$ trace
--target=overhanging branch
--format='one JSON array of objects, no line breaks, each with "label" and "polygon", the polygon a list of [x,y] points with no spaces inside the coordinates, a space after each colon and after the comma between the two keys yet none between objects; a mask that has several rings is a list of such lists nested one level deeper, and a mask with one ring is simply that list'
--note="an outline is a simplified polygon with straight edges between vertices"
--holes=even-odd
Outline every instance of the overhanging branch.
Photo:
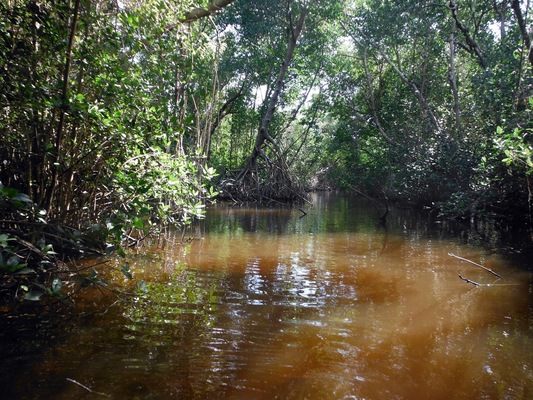
[{"label": "overhanging branch", "polygon": [[214,14],[235,1],[236,0],[213,0],[208,6],[207,8],[196,8],[186,13],[185,12],[185,17],[181,22],[192,22],[202,18],[210,16]]}]

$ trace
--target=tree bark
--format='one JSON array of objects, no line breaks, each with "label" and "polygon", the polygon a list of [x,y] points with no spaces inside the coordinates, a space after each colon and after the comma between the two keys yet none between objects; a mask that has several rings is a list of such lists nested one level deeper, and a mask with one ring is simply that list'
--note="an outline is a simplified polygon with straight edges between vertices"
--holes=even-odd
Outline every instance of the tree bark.
[{"label": "tree bark", "polygon": [[299,38],[309,11],[304,7],[297,22],[290,35],[287,48],[286,54],[283,61],[275,84],[275,88],[270,99],[260,127],[258,131],[253,149],[246,163],[245,167],[238,176],[237,181],[242,182],[246,176],[252,169],[256,162],[258,156],[263,153],[262,147],[267,141],[271,143],[278,155],[282,154],[279,147],[269,134],[268,130],[274,114],[280,94],[281,94],[286,74],[293,57],[297,42]]}]

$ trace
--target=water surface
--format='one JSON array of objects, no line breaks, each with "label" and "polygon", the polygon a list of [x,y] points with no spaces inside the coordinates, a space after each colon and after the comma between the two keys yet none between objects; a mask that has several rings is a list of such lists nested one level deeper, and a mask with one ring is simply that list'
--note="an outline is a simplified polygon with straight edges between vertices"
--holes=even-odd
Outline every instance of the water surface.
[{"label": "water surface", "polygon": [[[9,379],[6,398],[31,399],[301,399],[533,399],[533,284],[528,267],[492,250],[490,233],[465,230],[427,215],[404,210],[393,210],[386,228],[377,224],[378,211],[361,199],[324,193],[313,197],[313,207],[305,206],[305,217],[297,208],[281,207],[263,208],[221,204],[208,210],[208,219],[184,238],[194,238],[183,245],[181,232],[155,245],[142,247],[127,256],[135,282],[146,282],[147,291],[119,301],[115,294],[88,288],[77,299],[79,316],[65,320],[31,318],[25,335],[16,337],[11,328],[9,340],[22,349],[9,351],[2,371]],[[120,274],[100,264],[99,273],[114,284],[122,284],[133,291],[135,287]],[[471,264],[450,256],[450,252],[476,262],[502,275],[500,279]],[[111,260],[107,265],[120,268],[124,260]],[[459,275],[484,285],[477,287],[460,279]]]}]

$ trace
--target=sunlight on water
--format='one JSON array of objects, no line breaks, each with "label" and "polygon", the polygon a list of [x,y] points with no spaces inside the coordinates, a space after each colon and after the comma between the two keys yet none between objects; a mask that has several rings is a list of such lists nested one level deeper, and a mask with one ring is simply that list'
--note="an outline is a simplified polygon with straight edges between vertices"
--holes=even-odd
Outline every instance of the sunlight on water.
[{"label": "sunlight on water", "polygon": [[[386,229],[375,224],[375,210],[348,198],[318,199],[304,218],[297,209],[249,209],[219,205],[211,211],[197,238],[186,245],[178,244],[179,234],[162,249],[145,247],[129,257],[135,280],[146,280],[148,292],[110,307],[105,313],[93,314],[77,326],[77,330],[46,352],[34,369],[29,398],[98,398],[66,377],[116,399],[441,399],[533,399],[533,316],[531,275],[486,249],[453,239],[441,225],[395,211]],[[86,296],[81,308],[93,309],[113,300],[96,292]],[[456,253],[502,274],[501,280],[474,265],[449,256]],[[458,274],[491,286],[477,287],[458,278]],[[24,374],[16,384],[23,385]]]}]

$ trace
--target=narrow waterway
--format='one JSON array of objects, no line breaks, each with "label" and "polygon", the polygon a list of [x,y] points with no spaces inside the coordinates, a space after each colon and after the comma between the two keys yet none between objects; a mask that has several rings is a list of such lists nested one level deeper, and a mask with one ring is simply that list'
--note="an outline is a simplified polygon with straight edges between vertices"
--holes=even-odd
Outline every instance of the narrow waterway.
[{"label": "narrow waterway", "polygon": [[[118,271],[125,261],[117,258],[95,267],[108,282],[135,290],[134,282],[144,282],[147,289],[122,299],[109,291],[87,288],[78,296],[76,317],[57,320],[51,316],[27,317],[26,324],[2,318],[2,399],[279,399],[533,399],[533,280],[528,260],[519,261],[494,249],[498,234],[488,229],[474,231],[409,210],[392,210],[386,228],[377,224],[377,210],[369,203],[354,197],[326,193],[313,196],[313,207],[305,206],[306,215],[294,207],[252,208],[222,203],[209,209],[207,219],[185,237],[194,238],[183,245],[181,233],[127,255],[133,281],[129,281]],[[472,260],[501,275],[501,279],[481,268],[449,254]],[[91,260],[79,267],[96,264],[103,260]],[[483,284],[478,287],[458,276]]]}]

